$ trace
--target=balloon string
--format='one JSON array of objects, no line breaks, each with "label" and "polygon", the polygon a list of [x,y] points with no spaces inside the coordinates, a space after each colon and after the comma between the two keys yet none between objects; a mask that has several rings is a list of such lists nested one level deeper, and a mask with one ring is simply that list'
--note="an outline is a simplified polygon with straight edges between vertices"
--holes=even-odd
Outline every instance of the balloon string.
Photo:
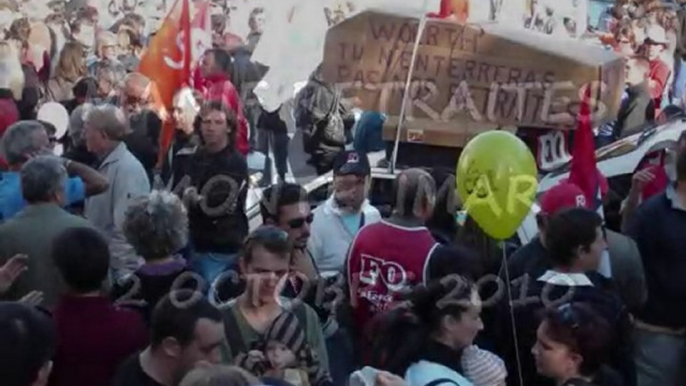
[{"label": "balloon string", "polygon": [[503,240],[502,249],[502,267],[504,268],[506,281],[506,286],[510,313],[511,325],[513,333],[513,337],[515,350],[515,354],[517,366],[518,377],[520,382],[520,386],[524,386],[521,361],[518,342],[516,325],[514,311],[514,307],[512,299],[511,285],[509,269],[507,262],[506,250],[505,246],[505,242]]}]

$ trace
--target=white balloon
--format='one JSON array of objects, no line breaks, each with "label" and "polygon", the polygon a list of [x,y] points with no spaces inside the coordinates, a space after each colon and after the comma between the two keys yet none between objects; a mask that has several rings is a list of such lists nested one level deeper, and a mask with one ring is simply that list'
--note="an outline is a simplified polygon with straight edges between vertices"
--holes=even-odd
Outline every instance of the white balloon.
[{"label": "white balloon", "polygon": [[55,138],[60,139],[66,134],[69,123],[69,115],[65,107],[59,103],[53,102],[49,102],[42,105],[37,114],[37,119],[43,121],[50,123],[55,126],[56,129]]}]

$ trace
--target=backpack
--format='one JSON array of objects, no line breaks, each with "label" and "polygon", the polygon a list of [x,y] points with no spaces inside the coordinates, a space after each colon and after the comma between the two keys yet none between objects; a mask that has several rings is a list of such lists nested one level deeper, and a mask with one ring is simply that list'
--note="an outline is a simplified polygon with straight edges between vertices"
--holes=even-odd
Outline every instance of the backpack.
[{"label": "backpack", "polygon": [[[295,113],[296,125],[303,130],[303,145],[305,153],[312,155],[322,144],[335,147],[344,147],[347,139],[344,121],[341,115],[340,102],[340,93],[333,90],[334,96],[333,101],[325,115],[321,118],[323,109],[322,102],[326,100],[324,93],[331,92],[327,86],[317,81],[312,81],[299,95],[296,102]],[[317,116],[321,117],[317,120]]]}]

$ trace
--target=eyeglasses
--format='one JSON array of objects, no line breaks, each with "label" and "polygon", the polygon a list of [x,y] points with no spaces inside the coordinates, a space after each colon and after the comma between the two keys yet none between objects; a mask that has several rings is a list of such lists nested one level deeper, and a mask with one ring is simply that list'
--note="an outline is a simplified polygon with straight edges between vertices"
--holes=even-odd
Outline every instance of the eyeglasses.
[{"label": "eyeglasses", "polygon": [[287,222],[288,226],[292,229],[298,229],[302,228],[305,224],[306,222],[308,225],[313,223],[313,214],[311,214],[306,217],[293,219]]},{"label": "eyeglasses", "polygon": [[574,310],[571,303],[568,303],[558,307],[557,311],[558,315],[563,323],[569,327],[574,330],[579,328],[580,323],[579,318],[577,314]]}]

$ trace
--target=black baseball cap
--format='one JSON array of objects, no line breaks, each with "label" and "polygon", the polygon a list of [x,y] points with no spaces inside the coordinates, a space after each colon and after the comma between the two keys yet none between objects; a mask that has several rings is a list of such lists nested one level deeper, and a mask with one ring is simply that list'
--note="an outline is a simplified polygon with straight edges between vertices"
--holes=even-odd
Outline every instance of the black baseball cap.
[{"label": "black baseball cap", "polygon": [[367,154],[352,150],[351,150],[339,153],[335,158],[333,164],[333,169],[334,175],[350,175],[367,176],[371,174],[371,169]]}]

